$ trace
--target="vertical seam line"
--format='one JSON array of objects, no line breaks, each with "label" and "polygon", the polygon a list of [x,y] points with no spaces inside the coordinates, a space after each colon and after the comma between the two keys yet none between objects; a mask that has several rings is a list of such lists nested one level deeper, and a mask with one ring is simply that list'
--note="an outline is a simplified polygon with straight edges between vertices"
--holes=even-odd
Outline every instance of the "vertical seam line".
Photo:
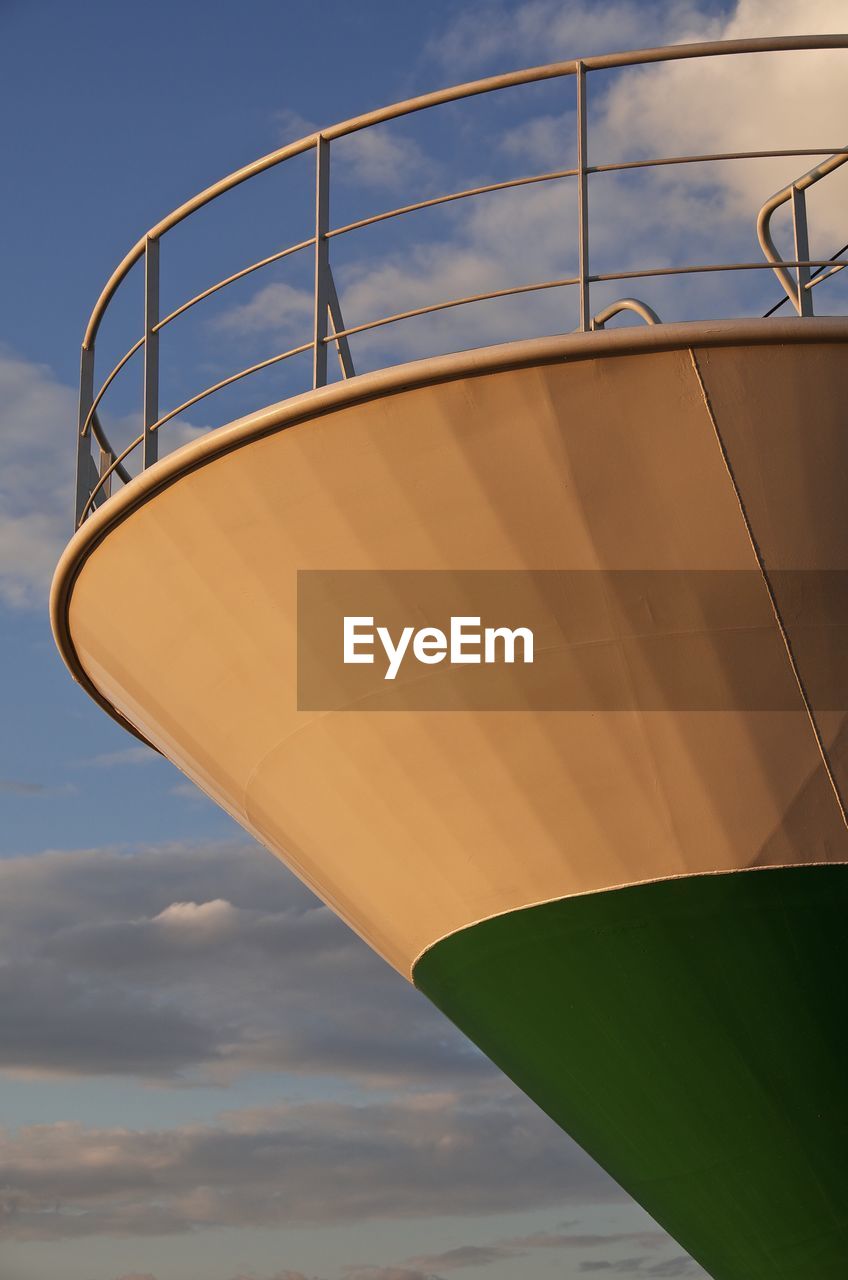
[{"label": "vertical seam line", "polygon": [[690,347],[689,352],[691,362],[727,473],[733,488],[750,544],[756,558],[772,609],[804,706],[825,771],[837,803],[844,824],[848,828],[848,812],[830,761],[793,649],[766,567],[764,558],[755,535],[703,378],[694,349]]}]

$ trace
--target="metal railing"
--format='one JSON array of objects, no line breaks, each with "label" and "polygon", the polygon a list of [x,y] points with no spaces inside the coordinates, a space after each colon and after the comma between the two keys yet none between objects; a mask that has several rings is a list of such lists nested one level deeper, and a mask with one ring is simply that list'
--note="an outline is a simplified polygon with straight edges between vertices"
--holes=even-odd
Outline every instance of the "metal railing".
[{"label": "metal railing", "polygon": [[[806,190],[848,161],[848,148],[843,148],[777,192],[764,203],[757,218],[757,236],[764,253],[785,291],[784,296],[767,314],[771,314],[789,300],[800,317],[813,315],[812,288],[842,269],[844,263],[837,261],[848,248],[844,246],[824,264],[809,263],[810,256],[806,202]],[[790,201],[794,240],[794,256],[797,261],[794,281],[774,244],[770,227],[772,215],[782,205]],[[817,265],[817,270],[811,274],[811,265]]]},{"label": "metal railing", "polygon": [[[848,48],[848,37],[835,35],[741,40],[680,45],[584,58],[510,73],[448,88],[381,109],[316,132],[260,158],[199,193],[152,227],[133,247],[110,277],[88,320],[82,347],[77,445],[75,528],[110,495],[113,480],[130,481],[125,459],[140,449],[142,469],[157,461],[159,432],[165,425],[207,397],[251,375],[311,350],[313,388],[327,383],[329,347],[335,347],[343,378],[356,376],[349,338],[384,326],[470,304],[553,289],[577,288],[580,331],[598,330],[621,311],[635,312],[649,324],[660,323],[655,310],[636,298],[622,298],[593,316],[591,296],[593,284],[701,274],[765,270],[774,271],[785,293],[779,304],[789,299],[800,316],[812,315],[812,287],[848,264],[842,257],[848,246],[828,260],[810,260],[804,194],[811,185],[848,160],[848,148],[818,147],[669,156],[590,165],[587,93],[589,74],[603,70],[733,55]],[[577,274],[447,299],[346,326],[332,271],[330,250],[333,239],[422,210],[509,189],[574,179],[577,187]],[[455,191],[385,210],[334,228],[330,222],[330,160],[332,142],[380,124],[437,106],[522,85],[574,76],[576,91],[576,165]],[[703,263],[592,273],[590,261],[589,178],[593,175],[672,166],[798,156],[827,158],[764,204],[756,225],[765,261]],[[315,260],[311,332],[299,343],[202,389],[176,407],[160,413],[159,337],[166,327],[195,306],[256,271],[310,250]],[[314,233],[214,283],[167,314],[160,316],[160,242],[167,232],[228,191],[294,157],[311,151],[315,158]],[[142,333],[95,391],[95,345],[100,324],[120,284],[139,261],[144,270],[144,309]],[[118,454],[111,445],[97,414],[105,394],[128,361],[140,351],[144,358],[141,432]],[[771,237],[770,220],[774,210],[791,201],[795,238],[793,258],[781,258]]]}]

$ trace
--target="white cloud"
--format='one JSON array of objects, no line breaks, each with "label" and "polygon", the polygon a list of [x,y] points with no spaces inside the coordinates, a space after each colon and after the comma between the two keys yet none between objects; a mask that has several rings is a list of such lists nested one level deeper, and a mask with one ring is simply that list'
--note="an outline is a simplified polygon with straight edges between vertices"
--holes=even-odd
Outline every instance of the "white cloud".
[{"label": "white cloud", "polygon": [[489,1088],[498,1074],[429,1004],[372,952],[269,855],[245,842],[141,849],[131,854],[107,850],[46,854],[0,862],[0,973],[5,1031],[0,1048],[0,1068],[18,1074],[143,1076],[155,1080],[228,1082],[246,1070],[330,1075],[382,1086],[468,1080]]},{"label": "white cloud", "polygon": [[401,135],[396,128],[390,132],[388,126],[380,125],[356,133],[340,140],[333,148],[333,171],[352,186],[380,188],[387,190],[416,190],[418,197],[430,187],[438,174],[438,165],[413,138]]},{"label": "white cloud", "polygon": [[57,381],[45,365],[31,363],[0,346],[0,601],[14,607],[28,607],[43,601],[59,554],[72,529],[74,430],[77,413],[74,391]]},{"label": "white cloud", "polygon": [[233,1112],[214,1122],[162,1130],[94,1129],[68,1123],[37,1125],[0,1133],[0,1164],[4,1170],[2,1233],[13,1239],[59,1239],[94,1235],[151,1236],[230,1226],[281,1226],[513,1211],[557,1205],[615,1202],[624,1199],[622,1191],[547,1119],[522,1097],[512,1094],[477,1100],[449,1093],[411,1096],[367,1103],[315,1102]]},{"label": "white cloud", "polygon": [[452,24],[427,46],[429,57],[454,74],[463,69],[481,74],[509,70],[528,61],[552,62],[582,56],[679,40],[695,21],[706,22],[696,5],[679,0],[616,0],[602,5],[558,0],[529,0],[522,4],[482,3],[462,6]]},{"label": "white cloud", "polygon": [[320,127],[316,122],[306,117],[295,109],[284,107],[276,110],[272,115],[272,121],[281,147],[314,133]]},{"label": "white cloud", "polygon": [[219,331],[243,336],[271,331],[293,346],[299,345],[311,338],[313,307],[313,297],[310,290],[295,287],[283,282],[276,282],[261,287],[248,302],[225,311],[212,322],[212,327]]},{"label": "white cloud", "polygon": [[[75,459],[75,429],[78,414],[76,390],[58,381],[47,365],[28,361],[0,344],[0,603],[16,608],[43,608],[55,566],[73,531],[73,495]],[[163,431],[163,452],[193,439],[204,430],[177,418]],[[138,414],[115,419],[116,432],[113,444],[138,434]]]},{"label": "white cloud", "polygon": [[[838,147],[844,144],[839,124],[848,117],[848,53],[839,50],[778,53],[695,60],[635,69],[619,77],[605,103],[594,136],[594,161],[643,156],[815,147]],[[714,182],[727,194],[729,211],[753,228],[757,210],[769,195],[816,164],[815,158],[785,158],[772,160],[728,162],[717,169],[697,166],[662,171],[665,182],[678,188]],[[842,0],[739,0],[734,12],[709,34],[726,40],[754,36],[837,33],[845,29],[846,10]],[[848,169],[823,181],[809,196],[811,216],[817,234],[825,239],[831,252],[847,238],[844,201]],[[706,30],[703,23],[692,32],[700,38]]]}]

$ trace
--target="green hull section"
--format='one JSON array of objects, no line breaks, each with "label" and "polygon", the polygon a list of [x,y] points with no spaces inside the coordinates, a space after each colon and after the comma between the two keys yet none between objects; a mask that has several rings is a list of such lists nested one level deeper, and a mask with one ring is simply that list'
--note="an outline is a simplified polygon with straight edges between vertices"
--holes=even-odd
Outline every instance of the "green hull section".
[{"label": "green hull section", "polygon": [[414,982],[533,1099],[581,1144],[717,1280],[842,1280],[848,1269],[848,866],[830,865],[696,876],[554,901],[496,917],[449,936],[423,955],[414,970]]}]

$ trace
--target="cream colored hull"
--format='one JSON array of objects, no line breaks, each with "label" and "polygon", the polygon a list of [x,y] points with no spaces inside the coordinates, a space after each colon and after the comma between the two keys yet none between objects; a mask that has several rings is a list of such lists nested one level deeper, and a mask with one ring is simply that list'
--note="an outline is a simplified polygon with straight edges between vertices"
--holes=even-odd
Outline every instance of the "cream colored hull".
[{"label": "cream colored hull", "polygon": [[390,962],[408,976],[417,957],[441,938],[484,918],[532,903],[660,878],[761,866],[848,860],[841,796],[848,788],[842,712],[809,713],[799,688],[796,706],[770,711],[298,711],[296,695],[297,571],[307,569],[745,569],[821,569],[848,568],[848,523],[843,516],[848,468],[846,325],[806,322],[761,328],[678,326],[678,344],[652,351],[643,336],[596,335],[512,348],[395,372],[391,383],[366,379],[253,416],[167,458],[98,512],[69,548],[54,584],[54,621],[66,654],[109,704],[296,871]]}]

